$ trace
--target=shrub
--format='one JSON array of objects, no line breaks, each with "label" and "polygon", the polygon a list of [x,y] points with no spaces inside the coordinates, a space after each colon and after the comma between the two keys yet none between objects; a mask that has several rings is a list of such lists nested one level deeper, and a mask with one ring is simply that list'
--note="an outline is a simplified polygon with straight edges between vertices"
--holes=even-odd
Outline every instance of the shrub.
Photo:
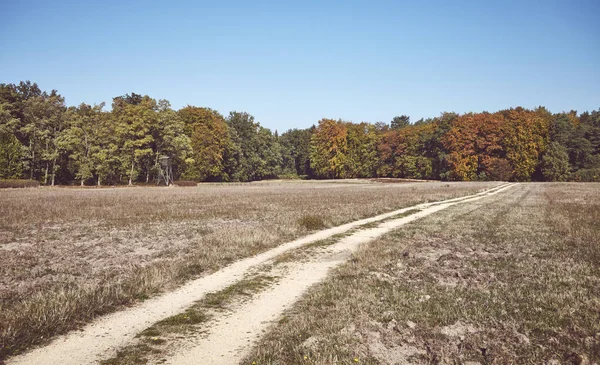
[{"label": "shrub", "polygon": [[577,171],[571,175],[571,181],[588,182],[595,182],[600,181],[600,168],[592,168],[590,169],[582,169]]},{"label": "shrub", "polygon": [[325,228],[326,226],[322,217],[317,215],[305,215],[298,219],[298,224],[303,227],[309,230],[313,230]]},{"label": "shrub", "polygon": [[13,180],[0,180],[0,188],[36,188],[40,186],[39,182],[35,180],[20,180],[17,179]]},{"label": "shrub", "polygon": [[195,187],[197,186],[197,182],[188,180],[177,180],[179,181],[175,181],[174,184],[175,186],[184,187]]}]

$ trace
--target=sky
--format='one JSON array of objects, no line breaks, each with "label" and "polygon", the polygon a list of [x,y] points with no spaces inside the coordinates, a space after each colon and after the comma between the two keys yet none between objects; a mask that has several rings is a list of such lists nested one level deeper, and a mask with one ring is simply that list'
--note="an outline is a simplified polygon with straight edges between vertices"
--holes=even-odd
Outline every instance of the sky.
[{"label": "sky", "polygon": [[492,111],[519,106],[532,108],[543,105],[553,112],[575,110],[580,111],[600,109],[600,0],[486,1],[352,1],[151,1],[53,1],[0,0],[0,83],[36,82],[44,90],[56,89],[65,97],[67,105],[111,103],[113,97],[132,92],[170,101],[175,110],[188,105],[211,107],[226,116],[231,111],[246,111],[264,126],[281,132],[291,128],[306,128],[324,118],[344,119],[349,121],[388,122],[396,115],[408,114],[412,120],[438,116],[442,111],[469,112]]}]

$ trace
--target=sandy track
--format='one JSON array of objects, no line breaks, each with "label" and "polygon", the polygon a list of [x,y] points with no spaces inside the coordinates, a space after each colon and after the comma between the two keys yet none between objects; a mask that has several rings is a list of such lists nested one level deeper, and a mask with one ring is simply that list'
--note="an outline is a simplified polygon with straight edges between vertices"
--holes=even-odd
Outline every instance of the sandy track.
[{"label": "sandy track", "polygon": [[[354,250],[360,243],[368,241],[406,223],[458,203],[479,199],[508,189],[512,184],[505,184],[474,195],[437,202],[421,204],[324,230],[284,244],[258,255],[238,261],[214,273],[192,281],[173,291],[146,301],[137,306],[99,318],[79,331],[75,331],[58,337],[47,346],[38,348],[7,360],[8,365],[56,364],[67,365],[92,364],[112,354],[115,350],[131,341],[135,335],[152,324],[170,316],[180,313],[208,293],[218,291],[240,280],[252,269],[286,252],[310,243],[322,240],[365,224],[380,221],[416,209],[423,210],[407,217],[383,223],[378,228],[362,230],[334,245],[335,248],[344,243],[344,250]],[[291,274],[282,279],[281,284],[265,292],[249,303],[241,307],[247,311],[257,309],[251,304],[268,294],[278,298],[279,302],[271,301],[265,310],[257,312],[255,316],[244,315],[243,309],[239,321],[252,320],[252,329],[244,330],[245,335],[233,336],[232,329],[244,328],[244,322],[222,331],[231,342],[218,345],[219,326],[213,328],[206,340],[189,351],[191,357],[178,357],[173,359],[174,363],[184,363],[189,358],[192,364],[199,359],[194,357],[198,349],[214,348],[211,352],[215,363],[231,363],[243,353],[243,345],[247,345],[257,329],[266,327],[269,321],[277,316],[297,299],[307,287],[324,279],[329,269],[345,261],[345,256],[321,264],[321,269],[313,268],[304,282],[293,282],[295,274],[299,281],[307,268],[297,267],[298,272],[291,270]],[[232,349],[238,349],[232,353],[228,351]],[[233,316],[229,323],[234,324]]]}]

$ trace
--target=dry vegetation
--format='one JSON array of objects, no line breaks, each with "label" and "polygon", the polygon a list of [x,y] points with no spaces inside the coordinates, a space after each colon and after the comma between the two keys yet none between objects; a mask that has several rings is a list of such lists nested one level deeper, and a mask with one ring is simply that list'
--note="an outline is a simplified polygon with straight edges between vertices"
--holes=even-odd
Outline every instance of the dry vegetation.
[{"label": "dry vegetation", "polygon": [[0,189],[17,188],[37,188],[41,185],[38,181],[32,180],[17,180],[13,179],[9,180],[4,180],[0,179]]},{"label": "dry vegetation", "polygon": [[202,185],[196,188],[30,189],[0,191],[0,276],[0,358],[78,326],[94,317],[179,284],[186,280],[215,270],[237,259],[255,254],[307,233],[310,228],[335,225],[421,202],[444,199],[468,194],[495,185],[491,183],[427,183],[381,184],[356,181],[352,183],[332,182],[311,182],[261,183],[230,185]]},{"label": "dry vegetation", "polygon": [[600,184],[522,184],[496,196],[472,203],[457,206],[413,223],[362,248],[348,263],[337,269],[330,279],[310,290],[261,341],[243,363],[248,364],[402,364],[406,363],[427,364],[594,364],[600,361]]}]

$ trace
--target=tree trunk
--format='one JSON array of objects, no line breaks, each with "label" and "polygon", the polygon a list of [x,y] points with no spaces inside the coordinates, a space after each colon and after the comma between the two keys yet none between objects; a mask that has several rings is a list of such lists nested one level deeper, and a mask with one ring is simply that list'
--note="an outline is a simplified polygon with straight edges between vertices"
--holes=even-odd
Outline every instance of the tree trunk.
[{"label": "tree trunk", "polygon": [[33,180],[33,173],[35,157],[35,151],[33,148],[32,139],[30,139],[30,149],[32,154],[32,158],[30,168],[30,180]]},{"label": "tree trunk", "polygon": [[54,158],[53,161],[51,182],[51,186],[54,186],[55,184],[56,166],[56,158]]},{"label": "tree trunk", "polygon": [[46,165],[44,177],[44,185],[47,185],[48,178],[49,164],[50,163],[46,162]]},{"label": "tree trunk", "polygon": [[102,177],[98,176],[97,185],[99,188],[101,185],[101,178]]},{"label": "tree trunk", "polygon": [[81,187],[85,186],[84,185],[84,180],[82,177],[80,184]]},{"label": "tree trunk", "polygon": [[132,162],[131,167],[129,178],[129,183],[128,185],[132,186],[132,178],[134,170],[134,168],[135,158],[132,158]]}]

